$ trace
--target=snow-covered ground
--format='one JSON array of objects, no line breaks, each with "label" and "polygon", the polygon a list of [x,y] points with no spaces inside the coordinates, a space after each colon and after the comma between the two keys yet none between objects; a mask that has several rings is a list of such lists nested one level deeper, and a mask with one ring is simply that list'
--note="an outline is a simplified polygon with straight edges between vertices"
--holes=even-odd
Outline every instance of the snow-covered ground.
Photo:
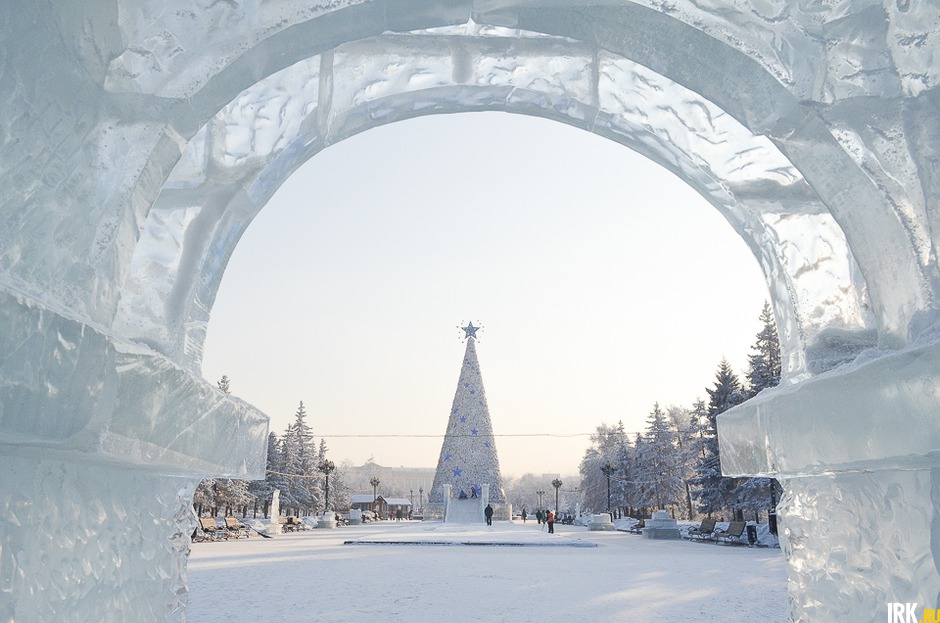
[{"label": "snow-covered ground", "polygon": [[[286,534],[267,540],[256,535],[247,540],[194,543],[189,565],[190,603],[186,619],[191,623],[246,621],[348,622],[359,621],[416,621],[544,623],[551,621],[621,621],[643,623],[672,620],[782,623],[786,621],[786,579],[783,555],[779,549],[673,541],[655,541],[622,532],[591,532],[580,526],[555,525],[556,535],[545,535],[535,522],[456,527],[429,522],[380,523]],[[402,541],[448,543],[453,545],[397,545]],[[343,544],[347,541],[384,541],[390,544]],[[543,546],[566,542],[576,547]]]}]

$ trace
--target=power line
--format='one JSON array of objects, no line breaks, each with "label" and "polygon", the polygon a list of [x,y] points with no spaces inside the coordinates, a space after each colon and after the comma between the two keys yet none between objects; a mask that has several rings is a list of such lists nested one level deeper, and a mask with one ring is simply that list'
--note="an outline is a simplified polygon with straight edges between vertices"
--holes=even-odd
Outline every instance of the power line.
[{"label": "power line", "polygon": [[[366,434],[321,434],[320,437],[325,438],[432,438],[459,437],[538,437],[561,438],[589,437],[597,434],[592,432],[590,433],[511,433],[484,435],[479,434],[475,435],[471,434]],[[626,433],[631,435],[635,433]]]}]

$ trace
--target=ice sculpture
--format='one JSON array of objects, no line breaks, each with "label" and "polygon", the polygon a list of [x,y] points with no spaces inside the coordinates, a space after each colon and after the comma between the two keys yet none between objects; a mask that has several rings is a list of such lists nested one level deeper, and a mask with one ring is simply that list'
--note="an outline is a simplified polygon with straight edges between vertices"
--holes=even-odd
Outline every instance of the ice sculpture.
[{"label": "ice sculpture", "polygon": [[185,554],[192,480],[206,475],[260,476],[265,426],[263,415],[199,381],[201,345],[219,280],[239,236],[283,180],[321,148],[377,125],[424,114],[487,110],[542,116],[608,137],[666,166],[708,199],[752,248],[767,277],[784,351],[785,385],[721,418],[720,435],[728,474],[777,474],[788,492],[782,506],[794,620],[883,620],[885,602],[935,603],[940,590],[938,513],[940,424],[937,419],[938,294],[937,237],[940,153],[940,5],[917,0],[846,0],[839,3],[647,1],[425,0],[421,2],[282,0],[196,4],[180,0],[64,1],[7,6],[0,29],[0,470],[0,617],[6,620],[116,620],[132,605],[140,619],[180,620],[185,599]]}]

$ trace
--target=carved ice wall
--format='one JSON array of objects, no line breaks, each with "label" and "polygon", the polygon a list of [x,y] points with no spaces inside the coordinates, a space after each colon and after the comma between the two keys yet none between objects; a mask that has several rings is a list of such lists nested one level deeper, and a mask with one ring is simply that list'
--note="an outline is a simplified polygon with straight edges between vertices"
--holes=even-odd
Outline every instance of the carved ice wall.
[{"label": "carved ice wall", "polygon": [[[937,236],[940,148],[940,7],[929,2],[856,0],[825,4],[777,1],[673,2],[496,0],[348,1],[255,0],[196,6],[184,0],[46,0],[6,10],[0,25],[0,458],[12,475],[0,487],[0,613],[8,619],[116,620],[129,603],[154,619],[180,620],[185,596],[185,509],[194,479],[209,474],[261,476],[266,423],[261,414],[199,380],[204,332],[222,272],[242,232],[286,177],[329,144],[377,125],[426,114],[494,110],[548,117],[610,138],[666,166],[710,201],[752,248],[768,280],[784,348],[785,384],[721,418],[724,469],[731,474],[777,474],[789,492],[782,506],[794,620],[882,620],[882,601],[937,603],[940,536],[936,531],[937,405]],[[155,549],[126,537],[152,516]],[[105,550],[76,559],[75,544],[103,538]],[[27,528],[40,524],[58,535],[41,541]],[[879,538],[905,524],[902,541]]]}]

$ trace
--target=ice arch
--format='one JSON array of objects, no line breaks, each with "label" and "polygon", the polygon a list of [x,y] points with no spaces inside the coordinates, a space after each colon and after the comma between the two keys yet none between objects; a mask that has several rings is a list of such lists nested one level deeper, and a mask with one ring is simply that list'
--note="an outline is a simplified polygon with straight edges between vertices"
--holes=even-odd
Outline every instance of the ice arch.
[{"label": "ice arch", "polygon": [[[494,109],[550,117],[608,136],[670,167],[721,210],[763,263],[785,341],[789,384],[727,415],[720,424],[726,473],[776,474],[786,481],[784,511],[794,620],[881,619],[884,601],[933,603],[940,592],[940,536],[935,534],[937,445],[936,258],[938,11],[932,4],[859,2],[806,8],[785,3],[729,3],[709,11],[693,3],[567,2],[230,2],[195,9],[189,2],[109,1],[89,7],[75,1],[17,9],[0,26],[0,92],[5,112],[0,147],[0,319],[0,469],[17,477],[0,485],[0,615],[104,620],[128,605],[154,619],[181,617],[191,478],[210,474],[259,475],[265,418],[245,404],[220,395],[197,378],[202,333],[224,263],[243,229],[286,175],[329,143],[387,121],[432,113]],[[147,565],[125,564],[127,551],[142,553]]]}]

